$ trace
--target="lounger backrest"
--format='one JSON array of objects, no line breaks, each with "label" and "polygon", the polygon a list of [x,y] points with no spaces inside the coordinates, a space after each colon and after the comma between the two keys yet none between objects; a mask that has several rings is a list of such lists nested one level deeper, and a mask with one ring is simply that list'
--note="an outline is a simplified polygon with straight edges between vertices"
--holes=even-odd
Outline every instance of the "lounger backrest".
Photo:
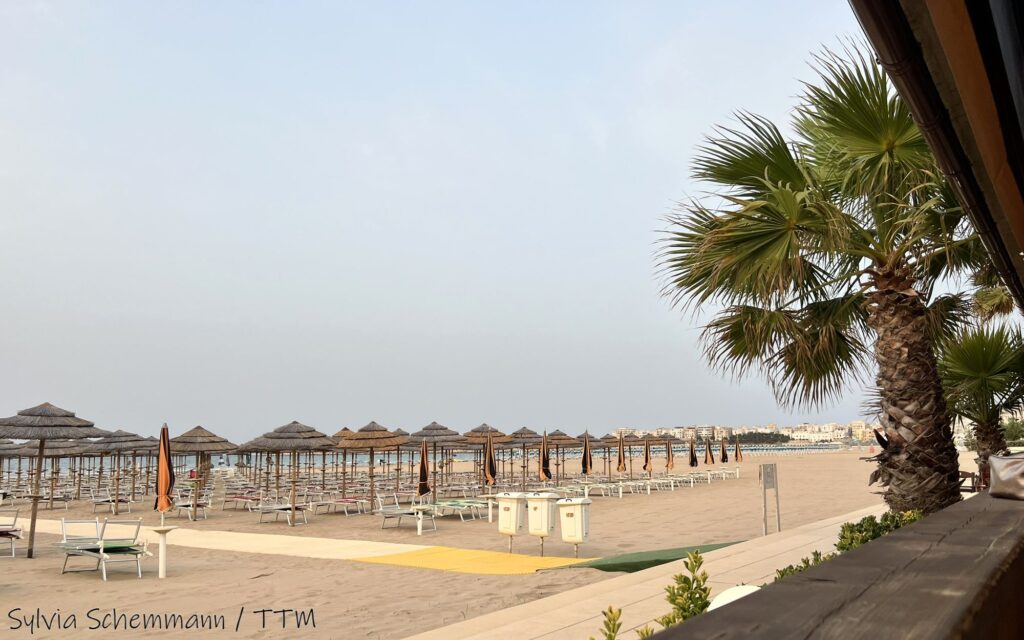
[{"label": "lounger backrest", "polygon": [[62,518],[61,520],[62,542],[74,542],[95,540],[99,540],[100,536],[100,524],[98,518],[77,520]]},{"label": "lounger backrest", "polygon": [[4,508],[0,508],[0,527],[7,528],[14,528],[17,522],[19,510],[18,509]]},{"label": "lounger backrest", "polygon": [[120,543],[133,544],[137,542],[142,523],[142,518],[134,519],[117,520],[105,519],[100,529],[99,538],[107,544],[114,542]]}]

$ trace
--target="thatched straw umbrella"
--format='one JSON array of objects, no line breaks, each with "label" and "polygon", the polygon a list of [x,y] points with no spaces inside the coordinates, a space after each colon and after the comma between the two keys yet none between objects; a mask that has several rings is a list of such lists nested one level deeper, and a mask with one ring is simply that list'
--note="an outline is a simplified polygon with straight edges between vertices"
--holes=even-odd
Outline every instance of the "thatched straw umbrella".
[{"label": "thatched straw umbrella", "polygon": [[135,453],[139,451],[152,451],[159,444],[141,436],[121,430],[117,430],[89,444],[87,449],[92,452],[113,454],[114,500],[113,509],[114,515],[119,515],[120,493],[120,460],[122,452],[131,452],[133,459],[131,491],[130,496],[134,497],[136,484],[134,471]]},{"label": "thatched straw umbrella", "polygon": [[[346,482],[347,450],[341,449],[342,463],[341,467],[342,477],[342,485],[343,491],[342,498],[346,497]],[[344,427],[330,437],[334,440],[336,450],[338,449],[337,445],[346,437],[354,431],[346,427]],[[335,480],[337,480],[337,464],[335,467]],[[335,462],[337,462],[337,457],[335,457]]]},{"label": "thatched straw umbrella", "polygon": [[521,466],[522,472],[522,478],[521,487],[524,492],[526,489],[526,484],[528,464],[527,447],[536,445],[542,442],[543,436],[525,427],[515,431],[510,434],[511,444],[521,446],[522,450],[522,462]]},{"label": "thatched straw umbrella", "polygon": [[194,455],[196,459],[196,469],[195,488],[192,492],[192,508],[194,517],[198,504],[198,497],[199,489],[203,486],[205,467],[204,463],[211,453],[218,453],[238,450],[238,446],[200,426],[196,426],[182,434],[170,439],[171,453],[176,454]]},{"label": "thatched straw umbrella", "polygon": [[291,486],[290,499],[291,511],[290,526],[295,526],[296,496],[296,486],[298,479],[298,467],[296,463],[298,452],[303,451],[307,452],[335,446],[333,442],[329,437],[313,428],[293,420],[287,424],[267,433],[246,445],[247,448],[256,448],[277,453],[278,459],[278,469],[280,469],[280,456],[282,452],[288,452],[291,460]]},{"label": "thatched straw umbrella", "polygon": [[375,422],[371,422],[362,428],[342,438],[336,447],[348,450],[367,450],[369,455],[369,498],[372,511],[375,497],[374,476],[374,464],[373,453],[375,449],[379,451],[392,447],[396,447],[408,442],[408,436],[397,436],[392,432]]},{"label": "thatched straw umbrella", "polygon": [[572,448],[580,446],[580,441],[576,438],[570,436],[560,430],[556,430],[548,434],[548,442],[556,447],[556,485],[564,478],[564,471],[562,468],[564,465],[564,450],[567,448]]},{"label": "thatched straw umbrella", "polygon": [[47,403],[38,406],[18,412],[16,416],[0,419],[0,437],[30,440],[38,440],[37,461],[34,476],[29,539],[27,557],[32,559],[34,551],[34,539],[40,489],[41,471],[43,462],[45,441],[55,439],[77,439],[99,437],[106,435],[106,431],[94,427],[92,422],[76,417],[74,413]]},{"label": "thatched straw umbrella", "polygon": [[445,446],[450,447],[464,443],[466,439],[457,432],[435,422],[431,422],[429,425],[409,436],[410,443],[416,444],[425,442],[432,446],[433,451],[432,496],[433,502],[437,501],[437,460],[438,444],[444,452]]},{"label": "thatched straw umbrella", "polygon": [[506,444],[512,441],[511,437],[485,423],[463,434],[465,438],[468,448],[480,451],[481,455],[479,459],[480,464],[478,468],[478,480],[482,486],[485,482],[484,479],[483,452],[488,442],[488,436],[492,445]]},{"label": "thatched straw umbrella", "polygon": [[[43,457],[51,459],[49,474],[48,508],[52,510],[59,472],[59,458],[78,456],[88,451],[88,441],[70,440],[47,440],[43,444],[44,452]],[[20,445],[20,449],[16,450],[14,454],[28,458],[37,455],[40,443],[36,441],[28,441]]]},{"label": "thatched straw umbrella", "polygon": [[[8,482],[10,482],[11,468],[10,460],[17,458],[19,462],[20,469],[20,454],[14,453],[21,449],[22,445],[11,440],[7,439],[0,439],[0,460],[8,459],[6,471],[0,467],[0,472],[6,473]],[[0,493],[0,502],[2,502],[4,496]]]}]

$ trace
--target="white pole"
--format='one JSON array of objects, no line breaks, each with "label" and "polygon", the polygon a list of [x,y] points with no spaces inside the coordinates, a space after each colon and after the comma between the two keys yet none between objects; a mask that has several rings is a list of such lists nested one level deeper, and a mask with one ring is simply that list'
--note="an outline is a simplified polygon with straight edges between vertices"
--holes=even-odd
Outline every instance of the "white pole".
[{"label": "white pole", "polygon": [[167,568],[166,559],[167,535],[167,531],[159,532],[159,561],[158,578],[162,579],[166,578],[166,566]]}]

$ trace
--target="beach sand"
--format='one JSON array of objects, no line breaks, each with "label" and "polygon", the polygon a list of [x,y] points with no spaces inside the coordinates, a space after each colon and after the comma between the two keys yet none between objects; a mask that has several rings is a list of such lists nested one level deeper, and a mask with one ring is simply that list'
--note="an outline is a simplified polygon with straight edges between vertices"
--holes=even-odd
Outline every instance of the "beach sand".
[{"label": "beach sand", "polygon": [[[51,544],[57,537],[39,534],[37,559],[25,560],[23,541],[18,560],[1,559],[0,608],[6,619],[0,622],[0,638],[30,637],[26,627],[12,630],[11,610],[75,613],[79,632],[36,632],[31,638],[83,637],[91,623],[85,612],[94,607],[142,613],[158,612],[224,614],[228,631],[200,633],[201,637],[282,638],[397,638],[559,592],[615,575],[591,569],[558,569],[517,576],[487,576],[340,560],[327,560],[254,553],[214,551],[170,545],[170,578],[156,580],[156,557],[145,561],[143,580],[135,578],[128,564],[112,567],[107,584],[94,573],[59,574],[63,557]],[[873,465],[861,460],[866,450],[773,457],[746,457],[740,478],[621,499],[596,497],[592,506],[590,542],[581,547],[581,556],[596,557],[709,543],[747,540],[761,535],[761,497],[757,477],[758,463],[778,463],[783,529],[881,503],[880,496],[865,483]],[[498,534],[495,524],[439,519],[438,530],[417,538],[414,527],[381,530],[379,517],[332,515],[311,516],[310,524],[293,528],[281,523],[257,524],[257,515],[243,511],[221,511],[218,504],[204,521],[170,518],[167,523],[196,529],[280,534],[507,551],[507,538]],[[257,609],[315,609],[316,628],[295,629],[294,618],[282,632],[279,616],[267,616],[268,630],[262,630]],[[91,506],[78,506],[69,512],[40,510],[40,518],[91,517]],[[572,556],[572,547],[555,538],[546,544],[547,555]],[[155,526],[160,518],[143,502],[131,515]],[[536,540],[524,535],[516,541],[517,552],[537,554]],[[123,632],[138,637],[180,637],[171,632]],[[234,631],[241,607],[245,607],[239,633]]]}]

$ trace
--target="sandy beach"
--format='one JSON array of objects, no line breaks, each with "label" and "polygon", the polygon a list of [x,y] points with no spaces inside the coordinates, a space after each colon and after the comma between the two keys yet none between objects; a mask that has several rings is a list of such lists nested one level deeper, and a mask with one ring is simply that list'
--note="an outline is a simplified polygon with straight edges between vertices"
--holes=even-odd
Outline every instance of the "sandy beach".
[{"label": "sandy beach", "polygon": [[[363,638],[398,638],[617,575],[592,569],[563,568],[516,576],[489,576],[342,560],[328,560],[261,553],[214,551],[173,545],[174,533],[170,534],[170,579],[157,581],[155,557],[145,562],[143,580],[136,579],[127,565],[113,568],[106,584],[92,572],[59,575],[63,557],[51,544],[57,536],[40,534],[37,559],[2,560],[6,577],[0,589],[5,616],[3,637],[76,637],[71,630],[30,632],[27,623],[10,617],[31,616],[39,608],[43,614],[75,614],[78,634],[97,624],[86,613],[93,608],[133,613],[223,614],[228,630],[203,632],[203,636]],[[860,460],[867,452],[847,451],[761,458],[747,457],[740,477],[688,488],[615,498],[596,497],[592,509],[590,542],[580,550],[587,557],[606,557],[630,552],[753,539],[761,534],[761,505],[756,466],[765,461],[778,463],[783,529],[880,503],[880,498],[865,482],[872,465]],[[295,536],[298,546],[304,536],[505,551],[508,540],[484,519],[465,523],[449,516],[438,521],[438,530],[418,537],[413,526],[381,530],[377,516],[312,515],[309,524],[292,528],[282,522],[258,524],[255,513],[219,509],[219,503],[206,520],[169,519],[169,523],[204,531],[228,531]],[[265,630],[259,609],[314,611],[315,628],[308,622],[298,630],[292,613],[282,632],[280,614],[267,613]],[[66,512],[41,510],[40,519],[91,517],[91,506],[79,505]],[[148,526],[159,523],[149,504],[137,504],[131,517],[142,517]],[[548,555],[571,556],[572,547],[554,539],[547,546]],[[516,544],[517,552],[537,554],[537,542],[525,535]],[[167,632],[117,631],[149,637],[170,637]]]}]

